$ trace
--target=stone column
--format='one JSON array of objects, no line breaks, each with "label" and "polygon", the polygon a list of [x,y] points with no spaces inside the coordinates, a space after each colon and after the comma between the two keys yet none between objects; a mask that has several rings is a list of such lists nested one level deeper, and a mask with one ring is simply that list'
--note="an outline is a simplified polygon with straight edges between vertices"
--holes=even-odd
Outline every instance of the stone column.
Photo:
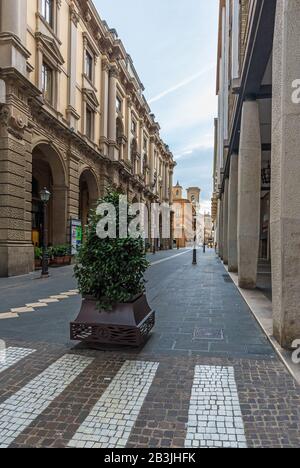
[{"label": "stone column", "polygon": [[127,161],[130,162],[131,162],[131,146],[132,134],[131,130],[132,116],[131,118],[132,110],[132,100],[130,96],[128,96],[127,99],[127,144]]},{"label": "stone column", "polygon": [[151,136],[150,141],[150,184],[151,186],[154,182],[155,163],[155,137],[153,136]]},{"label": "stone column", "polygon": [[238,156],[235,152],[231,155],[230,168],[229,188],[228,203],[228,266],[229,272],[237,272],[238,270],[237,240],[237,211],[238,189]]},{"label": "stone column", "polygon": [[224,196],[223,213],[223,261],[226,266],[228,263],[228,197],[229,181],[227,177],[225,180]]},{"label": "stone column", "polygon": [[110,147],[109,148],[109,155],[112,160],[118,160],[118,149],[116,139],[117,139],[116,120],[117,116],[116,109],[117,87],[117,83],[118,71],[115,66],[111,68],[109,78],[109,88],[108,111],[108,138]]},{"label": "stone column", "polygon": [[27,0],[1,0],[0,27],[0,68],[9,68],[11,67],[16,69],[25,76],[27,76],[26,61],[30,55],[26,48],[27,22]]},{"label": "stone column", "polygon": [[300,111],[299,92],[295,93],[295,84],[299,77],[300,64],[299,45],[300,15],[300,3],[296,1],[278,0],[277,5],[276,21],[273,54],[273,101],[272,124],[272,173],[271,196],[271,239],[272,257],[273,301],[274,335],[282,347],[290,349],[294,340],[300,338],[300,262],[299,257],[300,235],[300,186],[299,182],[300,168],[299,150],[300,146]]},{"label": "stone column", "polygon": [[76,80],[77,58],[77,28],[79,20],[79,17],[72,7],[70,7],[70,38],[69,59],[68,68],[69,72],[68,85],[68,107],[67,109],[68,121],[71,128],[77,129],[78,116],[76,110]]},{"label": "stone column", "polygon": [[109,141],[115,143],[116,141],[116,109],[117,87],[117,78],[118,74],[117,70],[114,66],[110,71],[109,80],[109,89],[108,112],[108,135]]},{"label": "stone column", "polygon": [[165,197],[166,201],[169,201],[169,178],[168,174],[169,168],[168,164],[166,162],[165,169]]},{"label": "stone column", "polygon": [[101,86],[101,127],[100,131],[101,133],[100,137],[101,143],[101,147],[104,154],[106,157],[108,154],[108,109],[109,105],[108,101],[109,91],[109,72],[110,66],[107,57],[102,58]]},{"label": "stone column", "polygon": [[144,126],[144,122],[143,119],[140,119],[139,122],[139,131],[138,146],[140,158],[140,160],[138,164],[138,174],[142,175],[143,173],[143,155],[144,151],[143,146]]},{"label": "stone column", "polygon": [[214,225],[215,223],[215,241],[217,245],[217,253],[219,256],[219,226],[220,208],[220,201],[221,200],[217,199],[217,215]]},{"label": "stone column", "polygon": [[240,144],[238,176],[238,227],[237,231],[238,241],[238,257],[239,287],[247,289],[253,289],[256,287],[259,246],[260,222],[261,188],[261,138],[259,114],[259,107],[257,101],[250,100],[244,102],[242,114]]},{"label": "stone column", "polygon": [[169,171],[169,196],[170,204],[174,203],[173,202],[173,190],[172,192],[173,184],[173,174],[174,174],[172,169],[170,166]]},{"label": "stone column", "polygon": [[223,196],[222,194],[219,200],[219,217],[218,221],[219,231],[219,255],[222,260],[223,258],[223,203],[224,201]]},{"label": "stone column", "polygon": [[15,36],[21,41],[23,45],[26,45],[27,19],[27,0],[1,0],[1,6],[0,29],[1,33],[7,33]]}]

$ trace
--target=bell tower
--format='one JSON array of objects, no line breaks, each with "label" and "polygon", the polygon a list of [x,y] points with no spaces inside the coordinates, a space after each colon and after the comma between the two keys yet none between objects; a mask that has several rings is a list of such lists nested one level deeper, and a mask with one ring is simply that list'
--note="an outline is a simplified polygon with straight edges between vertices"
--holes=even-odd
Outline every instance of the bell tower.
[{"label": "bell tower", "polygon": [[200,204],[200,199],[201,189],[197,187],[191,187],[187,189],[187,197],[190,203],[196,203]]},{"label": "bell tower", "polygon": [[179,200],[182,199],[183,195],[183,187],[177,181],[177,185],[174,187],[173,188],[173,201]]}]

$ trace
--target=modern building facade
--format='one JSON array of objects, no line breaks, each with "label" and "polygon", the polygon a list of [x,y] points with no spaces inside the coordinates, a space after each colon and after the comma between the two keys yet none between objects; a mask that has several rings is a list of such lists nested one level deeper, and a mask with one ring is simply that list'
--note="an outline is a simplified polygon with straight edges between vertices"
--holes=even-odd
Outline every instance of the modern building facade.
[{"label": "modern building facade", "polygon": [[39,192],[44,186],[50,190],[48,233],[50,244],[63,244],[70,241],[70,225],[73,219],[86,223],[89,210],[104,192],[106,186],[113,185],[123,190],[131,201],[148,203],[171,202],[174,161],[170,150],[160,137],[160,128],[143,95],[144,89],[132,62],[116,32],[102,21],[91,0],[0,0],[0,277],[32,272],[34,262],[33,243],[39,244],[42,214]]},{"label": "modern building facade", "polygon": [[300,57],[299,50],[300,28],[300,2],[288,0],[220,0],[217,91],[219,102],[219,113],[216,125],[216,150],[215,154],[213,211],[215,218],[219,254],[231,272],[238,272],[240,288],[256,288],[259,258],[272,261],[273,314],[274,335],[282,347],[291,349],[293,341],[300,338],[300,184],[300,159],[299,155],[300,141]]}]

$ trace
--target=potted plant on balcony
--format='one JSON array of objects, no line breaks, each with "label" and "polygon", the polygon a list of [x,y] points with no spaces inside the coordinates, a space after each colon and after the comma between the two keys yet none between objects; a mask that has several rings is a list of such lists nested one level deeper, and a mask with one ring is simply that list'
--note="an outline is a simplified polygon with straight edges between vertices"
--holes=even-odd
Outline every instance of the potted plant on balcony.
[{"label": "potted plant on balcony", "polygon": [[[83,341],[92,345],[99,344],[111,344],[135,346],[141,346],[155,324],[155,313],[148,305],[145,293],[145,287],[144,274],[149,265],[147,261],[142,237],[135,237],[119,238],[119,199],[120,193],[111,189],[99,203],[108,203],[114,206],[116,211],[116,238],[99,238],[97,234],[97,225],[104,217],[97,214],[96,210],[92,210],[87,228],[84,242],[78,253],[75,269],[75,276],[78,281],[79,289],[83,297],[82,306],[78,318],[71,325],[71,339],[77,341]],[[126,223],[130,223],[133,217],[129,215]]]}]

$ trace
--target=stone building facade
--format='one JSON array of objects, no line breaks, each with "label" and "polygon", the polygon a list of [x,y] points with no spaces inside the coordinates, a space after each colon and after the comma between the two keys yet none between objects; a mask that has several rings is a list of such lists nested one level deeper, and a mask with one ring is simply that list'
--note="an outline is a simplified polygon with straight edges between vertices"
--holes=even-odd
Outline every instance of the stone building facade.
[{"label": "stone building facade", "polygon": [[[174,222],[173,227],[173,238],[178,248],[185,248],[192,245],[194,241],[194,232],[195,228],[199,228],[200,204],[200,199],[201,189],[197,187],[191,187],[186,190],[187,194],[187,198],[183,198],[183,188],[178,181],[176,185],[173,188],[173,194],[172,198],[173,202]],[[197,237],[199,238],[199,234],[197,231]],[[194,226],[197,219],[198,223]]]},{"label": "stone building facade", "polygon": [[220,0],[217,92],[219,100],[219,113],[216,125],[216,146],[214,172],[214,192],[213,201],[219,254],[231,272],[238,272],[240,288],[254,289],[257,284],[258,264],[260,259],[271,260],[272,270],[273,314],[274,335],[282,347],[291,349],[293,341],[300,338],[300,190],[299,186],[300,168],[299,148],[300,144],[300,58],[299,49],[300,27],[300,2],[289,0]]},{"label": "stone building facade", "polygon": [[105,187],[112,184],[122,189],[131,201],[149,203],[171,202],[172,194],[174,161],[170,150],[160,137],[160,128],[143,95],[143,87],[132,62],[116,32],[101,19],[91,0],[0,0],[0,276],[20,275],[32,271],[34,262],[33,243],[40,243],[41,211],[39,192],[45,185],[50,191],[48,232],[50,244],[64,244],[70,241],[70,225],[72,218],[86,224],[88,211],[104,193]]}]

